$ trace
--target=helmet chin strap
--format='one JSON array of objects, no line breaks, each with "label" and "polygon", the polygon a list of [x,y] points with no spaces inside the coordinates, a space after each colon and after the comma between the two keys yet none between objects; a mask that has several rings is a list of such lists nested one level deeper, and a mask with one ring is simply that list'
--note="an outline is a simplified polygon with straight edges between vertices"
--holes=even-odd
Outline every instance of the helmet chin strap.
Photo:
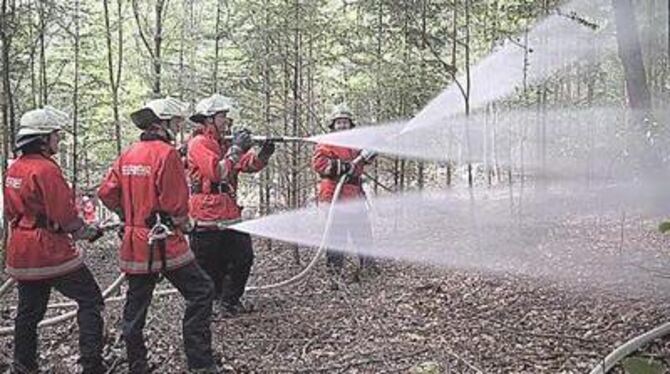
[{"label": "helmet chin strap", "polygon": [[55,155],[57,152],[57,150],[52,148],[50,140],[50,135],[42,135],[40,136],[42,145],[41,144],[42,152],[47,155],[51,156]]},{"label": "helmet chin strap", "polygon": [[176,137],[176,135],[173,130],[168,127],[166,127],[165,130],[168,140],[171,142],[175,141]]},{"label": "helmet chin strap", "polygon": [[164,131],[165,135],[167,141],[172,142],[176,141],[176,136],[175,132],[171,129],[170,124],[170,122],[162,119],[160,128]]}]

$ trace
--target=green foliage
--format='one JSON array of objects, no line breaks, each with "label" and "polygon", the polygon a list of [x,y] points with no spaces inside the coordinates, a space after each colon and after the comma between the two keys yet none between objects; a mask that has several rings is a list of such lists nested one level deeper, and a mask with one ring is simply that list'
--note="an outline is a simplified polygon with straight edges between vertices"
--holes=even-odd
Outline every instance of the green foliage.
[{"label": "green foliage", "polygon": [[665,365],[661,362],[650,358],[645,358],[637,356],[633,356],[635,357],[630,357],[624,360],[623,363],[624,370],[626,374],[658,374],[665,373],[666,369]]},{"label": "green foliage", "polygon": [[[193,102],[216,91],[235,98],[240,106],[238,122],[262,133],[305,136],[325,131],[324,117],[331,105],[346,101],[364,123],[378,123],[412,116],[465,70],[467,51],[471,66],[510,38],[522,42],[518,37],[539,18],[555,12],[556,1],[522,0],[469,1],[423,0],[394,1],[390,0],[337,1],[333,0],[186,0],[166,2],[161,35],[161,92]],[[79,173],[89,173],[87,180],[94,185],[116,154],[104,16],[101,1],[80,0],[81,10],[77,13],[73,2],[41,2],[21,1],[12,12],[10,55],[12,64],[1,69],[9,69],[16,119],[27,109],[47,103],[72,111],[74,20],[79,13],[81,28],[78,114],[81,130],[77,140],[83,153]],[[123,146],[138,136],[127,115],[151,97],[154,77],[152,60],[137,30],[142,29],[149,43],[155,39],[155,0],[138,1],[141,28],[135,20],[129,0],[109,0],[113,58],[119,50],[116,30],[123,30],[123,55],[119,96]],[[549,106],[623,103],[622,70],[617,56],[602,56],[597,67],[567,66],[548,80],[508,98],[502,105],[537,106],[539,87],[547,88]],[[659,37],[657,46],[644,45],[651,71],[660,72],[652,76],[652,86],[667,91],[667,60]],[[281,153],[293,166],[308,163],[308,149]],[[42,39],[44,46],[45,78],[40,72]],[[578,22],[593,22],[578,15],[566,15]],[[397,176],[398,164],[383,166]],[[303,180],[311,178],[309,171],[300,166]],[[117,1],[122,1],[122,18],[116,14]],[[466,5],[470,16],[466,25]],[[463,44],[469,32],[469,45]]]}]

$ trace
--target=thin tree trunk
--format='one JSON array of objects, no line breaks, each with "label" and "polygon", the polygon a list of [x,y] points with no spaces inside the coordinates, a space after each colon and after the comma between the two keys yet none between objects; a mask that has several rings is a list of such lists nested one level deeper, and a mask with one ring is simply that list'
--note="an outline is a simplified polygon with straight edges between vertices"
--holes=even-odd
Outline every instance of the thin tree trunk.
[{"label": "thin tree trunk", "polygon": [[107,49],[107,54],[108,76],[112,98],[112,107],[114,124],[116,148],[117,155],[120,155],[122,147],[121,131],[121,127],[119,111],[119,84],[121,76],[123,55],[123,17],[122,4],[123,0],[117,0],[118,19],[117,42],[118,51],[116,72],[115,72],[113,60],[112,34],[109,10],[108,4],[109,0],[103,0],[103,4],[105,25],[105,33]]},{"label": "thin tree trunk", "polygon": [[39,33],[40,59],[40,63],[39,67],[40,73],[40,99],[38,105],[42,107],[48,104],[48,83],[46,69],[45,37],[46,27],[46,22],[45,5],[43,1],[38,1],[38,10],[40,29]]},{"label": "thin tree trunk", "polygon": [[619,56],[623,64],[626,82],[626,90],[628,98],[628,104],[631,109],[645,113],[650,109],[651,98],[647,83],[643,58],[638,35],[638,28],[633,5],[630,0],[613,0],[617,31],[617,39]]},{"label": "thin tree trunk", "polygon": [[[425,55],[427,47],[427,18],[428,4],[429,0],[421,0],[421,31],[422,35],[421,50],[421,73],[422,87],[428,87],[427,76],[427,65]],[[424,173],[425,165],[423,161],[418,161],[417,166],[417,182],[419,190],[423,190],[425,181]]]},{"label": "thin tree trunk", "polygon": [[[13,105],[13,101],[10,83],[10,68],[9,57],[11,46],[11,37],[13,30],[11,30],[9,25],[8,14],[13,13],[13,8],[10,12],[8,0],[2,0],[2,5],[0,11],[0,40],[2,43],[0,66],[2,74],[2,96],[0,102],[0,108],[2,112],[2,184],[4,187],[6,172],[10,155],[10,144],[14,144]],[[0,263],[4,268],[5,260],[4,255],[8,237],[8,221],[5,219],[2,226],[2,250],[0,250]]]},{"label": "thin tree trunk", "polygon": [[212,76],[212,92],[218,92],[218,69],[219,65],[220,43],[220,35],[221,31],[220,27],[221,19],[221,1],[217,0],[216,14],[215,33],[215,41],[214,60]]},{"label": "thin tree trunk", "polygon": [[73,129],[72,133],[73,137],[72,143],[73,148],[72,153],[72,186],[73,198],[75,198],[76,200],[78,183],[78,140],[79,120],[78,116],[79,102],[79,80],[80,58],[80,0],[75,0],[75,10],[74,25],[75,29],[74,34],[74,73],[73,94],[72,98],[73,102]]},{"label": "thin tree trunk", "polygon": [[161,96],[161,72],[162,68],[161,57],[161,51],[163,36],[163,15],[165,0],[157,0],[155,10],[156,17],[155,24],[154,47],[154,59],[153,63],[154,69],[154,79],[153,92],[156,97]]},{"label": "thin tree trunk", "polygon": [[[300,27],[302,21],[301,16],[301,7],[300,0],[295,0],[294,5],[294,20],[295,24],[294,45],[294,55],[293,94],[293,113],[292,136],[299,136],[299,131],[301,115],[302,65],[302,35]],[[292,142],[291,163],[291,181],[293,193],[291,207],[295,209],[299,206],[299,192],[300,188],[298,179],[299,157],[300,154],[298,144]],[[297,245],[294,248],[294,259],[296,264],[300,264],[300,259]]]},{"label": "thin tree trunk", "polygon": [[[465,113],[466,117],[469,117],[470,111],[470,94],[471,88],[470,65],[470,0],[465,0],[465,44],[465,68],[466,80],[464,100]],[[474,182],[472,165],[471,160],[470,128],[468,120],[466,123],[466,143],[468,155],[468,183],[469,187],[473,187]]]},{"label": "thin tree trunk", "polygon": [[152,75],[153,73],[152,87],[153,97],[161,97],[161,72],[162,68],[161,57],[161,51],[163,36],[163,14],[167,9],[167,0],[157,0],[154,7],[155,17],[155,27],[153,31],[153,44],[150,44],[148,37],[148,30],[144,30],[141,20],[138,0],[132,0],[132,4],[133,14],[136,21],[138,33],[152,61]]},{"label": "thin tree trunk", "polygon": [[[384,24],[383,26],[384,9],[382,0],[378,0],[377,3],[378,7],[377,11],[376,54],[375,65],[376,63],[376,71],[375,76],[376,80],[375,107],[375,116],[376,122],[381,122],[383,117],[382,106],[382,84],[381,82],[382,78],[383,48]],[[379,180],[379,166],[380,160],[376,158],[373,165],[373,171],[375,180]],[[379,183],[374,183],[374,192],[377,196],[379,192]]]}]

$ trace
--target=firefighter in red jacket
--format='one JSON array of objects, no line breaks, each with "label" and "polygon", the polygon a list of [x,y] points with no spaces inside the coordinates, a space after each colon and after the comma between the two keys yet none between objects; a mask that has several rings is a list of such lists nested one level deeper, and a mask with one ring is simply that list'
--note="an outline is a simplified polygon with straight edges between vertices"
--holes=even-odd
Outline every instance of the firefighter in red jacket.
[{"label": "firefighter in red jacket", "polygon": [[[312,167],[319,175],[321,179],[318,185],[318,201],[327,204],[331,204],[338,181],[343,175],[347,175],[346,179],[339,196],[339,201],[364,198],[364,192],[362,186],[362,177],[365,165],[371,163],[375,156],[374,153],[366,150],[362,151],[338,146],[323,144],[318,144],[315,148],[312,161]],[[349,236],[354,244],[369,248],[372,244],[372,231],[366,209],[343,210],[336,210],[331,229],[329,242],[335,247],[340,249],[346,247]],[[329,128],[333,131],[347,130],[356,126],[351,112],[344,104],[335,107],[329,119]],[[336,278],[340,278],[344,262],[344,254],[336,249],[329,249],[326,253],[328,271]],[[376,265],[371,257],[359,255],[360,269],[376,269]],[[337,290],[339,280],[334,280],[330,287]]]},{"label": "firefighter in red jacket", "polygon": [[86,223],[92,223],[97,221],[96,206],[92,199],[88,196],[83,196],[81,202],[81,214],[83,218]]},{"label": "firefighter in red jacket", "polygon": [[83,373],[97,373],[105,371],[101,358],[103,323],[101,312],[104,305],[99,287],[91,273],[84,263],[84,254],[73,244],[73,239],[85,239],[94,240],[102,234],[95,226],[86,224],[78,216],[75,208],[73,192],[66,182],[59,166],[51,157],[58,152],[60,136],[59,131],[68,121],[67,114],[50,107],[28,111],[21,118],[16,143],[16,150],[20,155],[7,171],[4,189],[4,213],[10,224],[10,233],[6,256],[6,272],[18,281],[19,304],[15,321],[14,350],[14,371],[19,372],[36,372],[37,324],[44,317],[52,287],[78,303],[79,344]]},{"label": "firefighter in red jacket", "polygon": [[215,288],[215,299],[219,301],[222,313],[230,316],[246,310],[239,300],[243,295],[253,261],[253,251],[251,237],[246,233],[225,229],[225,227],[240,220],[241,216],[241,207],[237,204],[236,197],[239,172],[253,173],[259,171],[267,165],[269,159],[274,152],[274,144],[269,142],[264,144],[258,153],[250,150],[253,144],[250,131],[244,129],[236,132],[231,142],[226,141],[224,137],[233,121],[227,115],[232,108],[231,100],[217,93],[197,103],[195,114],[189,118],[198,125],[187,147],[187,160],[191,194],[189,214],[196,223],[196,230],[191,236],[191,245],[200,265],[212,278]]},{"label": "firefighter in red jacket", "polygon": [[216,372],[216,366],[212,355],[210,321],[213,292],[213,283],[196,262],[184,235],[188,229],[188,192],[184,168],[179,155],[173,144],[175,133],[183,119],[184,104],[172,98],[152,100],[143,108],[131,114],[131,118],[137,127],[143,131],[138,142],[134,144],[117,159],[99,188],[98,196],[107,207],[120,215],[124,223],[123,243],[120,252],[120,268],[128,277],[127,298],[123,313],[123,332],[131,374],[148,372],[147,353],[143,336],[143,328],[154,289],[161,273],[175,286],[186,300],[186,308],[183,320],[183,340],[189,369],[199,372]]}]

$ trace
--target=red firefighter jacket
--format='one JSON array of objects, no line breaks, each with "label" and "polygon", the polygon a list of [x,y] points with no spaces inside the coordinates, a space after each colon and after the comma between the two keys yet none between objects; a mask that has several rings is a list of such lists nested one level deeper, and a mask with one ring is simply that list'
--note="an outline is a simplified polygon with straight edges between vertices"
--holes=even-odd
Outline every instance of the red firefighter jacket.
[{"label": "red firefighter jacket", "polygon": [[41,154],[21,155],[8,169],[4,189],[4,213],[10,224],[10,233],[6,261],[6,272],[19,281],[49,279],[77,270],[83,263],[83,255],[75,246],[69,233],[78,230],[84,223],[78,216],[74,204],[72,191],[63,177],[61,169],[51,158]]},{"label": "red firefighter jacket", "polygon": [[235,165],[229,158],[225,162],[225,177],[221,175],[220,163],[228,149],[229,144],[220,145],[218,133],[214,126],[206,126],[189,141],[187,149],[187,160],[189,181],[192,191],[190,199],[189,213],[192,218],[198,221],[210,221],[235,220],[241,218],[241,208],[237,205],[236,196],[238,185],[238,176],[240,172],[252,173],[260,171],[266,166],[265,162],[258,158],[255,152],[251,151],[244,153]]},{"label": "red firefighter jacket", "polygon": [[[312,161],[312,167],[319,175],[321,179],[318,185],[318,201],[323,202],[331,202],[339,177],[334,174],[334,165],[338,159],[345,162],[351,162],[359,155],[360,151],[353,149],[331,145],[322,144],[318,144],[315,148]],[[353,173],[353,177],[351,181],[343,185],[340,195],[340,200],[347,199],[358,198],[362,196],[363,192],[360,179],[364,171],[364,165],[362,162],[357,164]]]},{"label": "red firefighter jacket", "polygon": [[91,224],[97,221],[97,217],[95,204],[91,201],[89,199],[89,201],[82,203],[82,212],[83,218],[85,222]]},{"label": "red firefighter jacket", "polygon": [[[122,212],[125,225],[123,243],[120,252],[120,267],[123,272],[134,274],[142,274],[149,273],[148,265],[152,256],[151,272],[159,272],[163,266],[157,246],[153,246],[151,257],[148,241],[150,228],[147,220],[158,212],[177,218],[184,218],[188,212],[188,193],[184,168],[176,148],[160,140],[146,140],[135,143],[117,159],[100,186],[98,193],[99,198],[110,210]],[[194,257],[180,228],[172,228],[173,235],[168,236],[165,248],[166,270],[172,270],[192,262]]]}]

